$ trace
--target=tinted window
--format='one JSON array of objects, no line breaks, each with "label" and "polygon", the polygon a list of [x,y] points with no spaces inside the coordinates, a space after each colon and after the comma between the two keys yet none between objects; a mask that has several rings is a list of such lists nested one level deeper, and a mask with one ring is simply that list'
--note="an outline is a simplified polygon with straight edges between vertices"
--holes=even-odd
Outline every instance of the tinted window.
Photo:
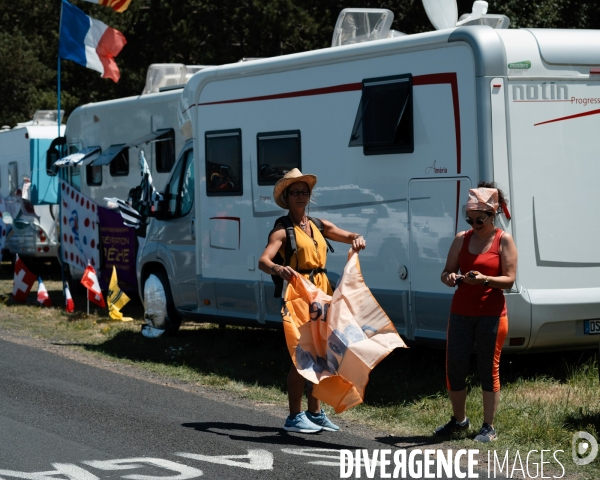
[{"label": "tinted window", "polygon": [[165,190],[166,198],[163,200],[166,202],[167,210],[167,214],[169,217],[173,217],[177,215],[177,208],[181,182],[181,178],[183,167],[185,162],[182,159],[176,166],[171,177],[169,184]]},{"label": "tinted window", "polygon": [[397,153],[412,153],[414,149],[413,120],[412,85],[412,74],[398,76],[369,79],[363,81],[362,95],[351,136],[349,146],[363,146],[364,155],[371,155]]},{"label": "tinted window", "polygon": [[206,157],[206,171],[207,195],[242,195],[242,168],[241,145],[241,129],[224,131],[210,132],[205,133]]},{"label": "tinted window", "polygon": [[96,166],[92,165],[86,165],[86,182],[88,186],[98,186],[102,185],[102,166],[100,165]]},{"label": "tinted window", "polygon": [[194,200],[194,160],[193,151],[189,150],[186,154],[186,166],[183,175],[181,191],[181,210],[180,215],[183,216],[187,215],[191,211]]},{"label": "tinted window", "polygon": [[258,185],[270,185],[274,184],[288,172],[294,168],[301,169],[301,150],[300,131],[287,131],[283,132],[258,133],[257,138],[258,180]]},{"label": "tinted window", "polygon": [[124,148],[120,153],[116,155],[110,163],[110,168],[109,168],[111,176],[127,176],[129,173],[129,148]]},{"label": "tinted window", "polygon": [[157,137],[155,144],[156,166],[157,172],[164,173],[170,172],[175,162],[175,141],[174,130],[172,129]]},{"label": "tinted window", "polygon": [[57,168],[54,163],[63,157],[64,147],[66,143],[65,137],[56,137],[52,142],[46,154],[46,169],[48,175],[53,176],[57,174]]}]

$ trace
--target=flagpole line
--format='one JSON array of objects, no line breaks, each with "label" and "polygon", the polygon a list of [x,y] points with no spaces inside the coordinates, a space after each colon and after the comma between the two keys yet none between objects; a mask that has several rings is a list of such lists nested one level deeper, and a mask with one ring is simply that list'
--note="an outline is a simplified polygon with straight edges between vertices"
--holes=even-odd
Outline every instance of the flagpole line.
[{"label": "flagpole line", "polygon": [[[58,59],[57,64],[57,93],[58,115],[58,137],[62,136],[61,135],[61,128],[60,130],[61,122],[61,67],[60,50],[60,46],[57,55]],[[61,3],[61,11],[59,23],[59,45],[60,43],[60,33],[62,25],[62,1]]]}]

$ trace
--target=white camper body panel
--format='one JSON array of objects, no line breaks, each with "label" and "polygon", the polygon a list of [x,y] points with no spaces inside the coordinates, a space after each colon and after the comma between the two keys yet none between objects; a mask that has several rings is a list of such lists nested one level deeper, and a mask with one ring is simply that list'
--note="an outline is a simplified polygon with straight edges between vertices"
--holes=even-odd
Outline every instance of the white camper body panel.
[{"label": "white camper body panel", "polygon": [[[21,211],[20,203],[16,201],[24,182],[24,177],[32,178],[34,173],[31,169],[33,160],[32,155],[39,155],[35,162],[45,157],[46,143],[57,136],[59,129],[57,125],[24,125],[0,132],[0,196],[5,204],[4,208],[9,212],[14,219],[20,216],[10,231],[5,247],[12,253],[31,258],[57,258],[58,244],[56,223],[57,205],[34,205],[35,216]],[[47,140],[41,148],[33,143],[40,140]],[[65,126],[60,125],[60,134],[64,136]]]},{"label": "white camper body panel", "polygon": [[[195,258],[188,254],[184,263],[173,261],[175,251],[180,259],[186,246],[169,247],[168,222],[153,220],[138,267],[140,290],[151,271],[166,270],[176,308],[187,318],[260,324],[280,322],[280,300],[272,298],[272,279],[258,270],[257,263],[275,219],[284,213],[272,200],[273,185],[260,185],[257,140],[262,133],[297,132],[301,142],[301,171],[319,176],[309,213],[365,236],[368,248],[359,255],[365,280],[400,332],[409,339],[440,344],[445,340],[446,323],[453,291],[439,281],[450,243],[456,232],[469,229],[464,220],[467,191],[480,180],[495,181],[508,195],[510,216],[500,216],[500,227],[513,234],[519,251],[519,266],[513,290],[505,292],[509,310],[509,329],[505,349],[590,347],[597,345],[597,337],[584,333],[587,320],[600,319],[600,261],[588,236],[571,239],[593,215],[584,205],[599,196],[593,185],[597,168],[593,166],[598,116],[590,113],[595,107],[565,101],[566,91],[578,98],[600,98],[600,89],[590,72],[595,50],[584,45],[598,35],[575,38],[573,33],[556,32],[566,37],[566,53],[557,51],[543,31],[514,30],[496,31],[488,27],[464,27],[455,29],[317,51],[237,65],[206,69],[193,77],[184,90],[179,118],[184,131],[192,132],[195,163],[195,211],[177,225],[187,222],[190,238],[195,238]],[[365,80],[412,74],[414,152],[366,155],[361,147],[349,146]],[[207,137],[231,134],[241,137],[241,191],[232,196],[209,192],[210,174],[207,165]],[[348,247],[335,243],[336,252],[328,255],[327,268],[333,279],[342,272]],[[580,64],[559,63],[577,47],[590,53],[577,58]],[[539,87],[537,102],[515,101],[515,92],[534,95],[533,84]],[[571,115],[581,115],[573,120],[548,124],[544,133],[537,123]],[[568,215],[570,230],[562,229]],[[195,269],[195,283],[188,273]]]},{"label": "white camper body panel", "polygon": [[[92,171],[86,166],[94,161],[95,157],[88,161],[84,160],[80,166],[69,167],[69,181],[84,194],[93,199],[101,206],[105,206],[104,197],[114,197],[126,199],[130,189],[139,185],[141,180],[141,173],[139,161],[139,151],[143,150],[156,188],[162,188],[170,172],[175,156],[184,144],[177,125],[177,106],[182,89],[106,101],[84,105],[74,110],[68,119],[66,135],[70,154],[87,147],[99,147],[104,153],[112,146],[121,144],[128,153],[128,168],[126,173],[112,171],[110,162],[97,168],[101,169],[101,177],[90,178]],[[174,142],[173,159],[162,168],[157,163],[157,143],[161,142],[160,134],[173,133]]]}]

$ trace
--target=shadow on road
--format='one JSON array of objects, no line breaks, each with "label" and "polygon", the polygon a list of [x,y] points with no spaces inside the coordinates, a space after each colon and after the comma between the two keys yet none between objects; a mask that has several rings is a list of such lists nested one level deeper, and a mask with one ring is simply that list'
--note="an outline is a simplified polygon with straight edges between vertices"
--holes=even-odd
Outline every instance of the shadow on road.
[{"label": "shadow on road", "polygon": [[[291,445],[312,448],[351,449],[358,449],[363,447],[354,445],[340,444],[317,440],[320,436],[334,435],[336,433],[326,432],[307,435],[289,433],[280,428],[263,426],[257,426],[240,423],[218,422],[200,422],[196,423],[186,423],[181,425],[202,432],[207,432],[222,436],[226,436],[232,440],[265,444],[278,445]],[[246,432],[248,435],[241,435],[230,432]],[[258,435],[252,435],[253,432]]]}]

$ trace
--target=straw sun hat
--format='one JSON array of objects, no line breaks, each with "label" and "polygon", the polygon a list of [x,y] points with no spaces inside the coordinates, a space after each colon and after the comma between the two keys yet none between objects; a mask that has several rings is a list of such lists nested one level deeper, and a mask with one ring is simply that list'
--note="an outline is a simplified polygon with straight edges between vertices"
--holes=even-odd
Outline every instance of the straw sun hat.
[{"label": "straw sun hat", "polygon": [[282,178],[278,180],[274,187],[273,196],[276,204],[282,208],[286,209],[288,208],[287,199],[283,197],[284,191],[292,184],[298,182],[305,182],[308,186],[311,193],[317,181],[317,176],[310,174],[303,175],[298,168],[294,168],[285,174]]}]

